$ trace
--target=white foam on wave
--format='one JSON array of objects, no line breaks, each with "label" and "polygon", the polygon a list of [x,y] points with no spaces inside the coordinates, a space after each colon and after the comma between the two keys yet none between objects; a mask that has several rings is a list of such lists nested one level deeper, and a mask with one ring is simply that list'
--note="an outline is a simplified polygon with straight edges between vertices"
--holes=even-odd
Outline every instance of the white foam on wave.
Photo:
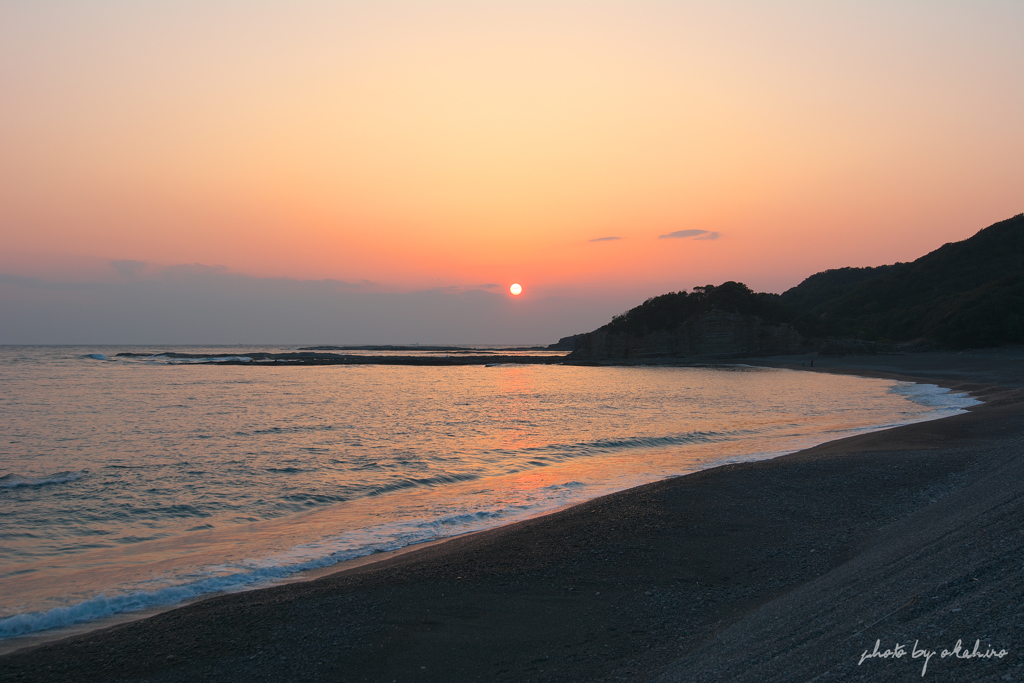
[{"label": "white foam on wave", "polygon": [[856,435],[886,430],[911,424],[930,421],[963,413],[969,408],[984,403],[966,393],[958,393],[946,388],[931,384],[899,381],[887,390],[916,404],[930,408],[928,412],[915,414],[911,417],[902,416],[890,421],[853,428],[847,428],[831,431],[822,431],[809,434],[805,443],[795,442],[796,448],[784,450],[756,452],[716,459],[713,465],[747,462],[769,459],[786,455],[830,441]]},{"label": "white foam on wave", "polygon": [[[147,590],[139,584],[125,588],[124,593],[111,595],[104,593],[77,603],[42,611],[17,614],[0,620],[0,639],[97,620],[118,614],[177,604],[212,593],[242,590],[291,577],[301,572],[329,567],[338,563],[378,553],[397,550],[421,543],[481,530],[541,514],[601,494],[604,490],[587,491],[589,485],[573,480],[540,488],[537,497],[521,503],[481,507],[454,505],[430,515],[383,524],[297,545],[281,552],[247,560],[193,569],[186,575],[160,579],[175,584]],[[927,420],[958,413],[981,402],[964,393],[955,393],[933,384],[897,382],[888,391],[932,410],[910,421]],[[81,477],[81,472],[63,472],[38,480],[11,474],[0,478],[1,487],[34,486],[72,481]],[[691,471],[728,463],[763,459],[792,452],[786,451],[747,453],[706,461],[693,461]],[[908,423],[897,421],[891,424],[878,424],[850,431],[844,436]],[[822,439],[811,437],[816,444]]]},{"label": "white foam on wave", "polygon": [[34,487],[65,483],[82,479],[83,473],[72,471],[58,473],[42,478],[25,477],[17,474],[8,474],[0,477],[0,488]]},{"label": "white foam on wave", "polygon": [[139,590],[124,594],[109,596],[103,594],[71,606],[59,607],[47,611],[19,614],[0,620],[0,640],[44,630],[69,626],[110,616],[120,613],[138,611],[149,608],[177,604],[205,594],[241,588],[255,583],[281,578],[295,572],[334,564],[341,559],[324,558],[319,562],[309,562],[302,566],[257,568],[251,571],[211,577],[192,582],[151,591]]},{"label": "white foam on wave", "polygon": [[[261,566],[231,573],[217,575],[155,590],[139,590],[117,595],[102,594],[74,605],[58,607],[45,611],[18,614],[0,620],[0,640],[45,630],[64,627],[104,618],[117,614],[176,604],[207,594],[240,589],[254,584],[281,579],[297,572],[329,566],[345,560],[373,553],[375,549],[371,548],[361,553],[354,553],[347,556],[330,556],[286,566]],[[207,573],[214,573],[218,568],[211,568]]]},{"label": "white foam on wave", "polygon": [[966,393],[958,393],[951,390],[934,384],[906,382],[897,382],[889,391],[904,397],[917,404],[945,412],[962,412],[967,408],[982,404],[982,402]]},{"label": "white foam on wave", "polygon": [[506,516],[505,510],[491,511],[483,510],[470,513],[465,513],[445,516],[421,522],[417,526],[424,529],[462,527],[480,522],[502,519]]},{"label": "white foam on wave", "polygon": [[17,614],[0,620],[0,640],[56,628],[66,627],[120,614],[176,604],[212,593],[238,591],[285,579],[301,572],[325,568],[345,561],[494,527],[506,522],[531,517],[563,506],[579,497],[576,492],[587,485],[576,481],[544,488],[548,495],[524,505],[510,505],[494,509],[449,509],[448,513],[429,518],[419,517],[352,531],[317,541],[300,544],[282,552],[248,560],[205,567],[181,577],[163,577],[159,579],[181,582],[153,590],[131,590],[115,595],[101,594],[73,605],[57,607],[50,610]]}]

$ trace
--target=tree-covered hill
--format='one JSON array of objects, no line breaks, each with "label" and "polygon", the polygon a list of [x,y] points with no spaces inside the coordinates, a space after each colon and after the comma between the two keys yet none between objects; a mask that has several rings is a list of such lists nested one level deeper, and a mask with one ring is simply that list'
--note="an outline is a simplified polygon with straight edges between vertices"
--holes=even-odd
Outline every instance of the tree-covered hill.
[{"label": "tree-covered hill", "polygon": [[901,264],[873,267],[847,267],[820,272],[810,276],[799,285],[787,291],[780,297],[780,301],[795,312],[806,313],[825,303],[835,300],[853,290],[866,281],[890,272]]},{"label": "tree-covered hill", "polygon": [[981,230],[970,239],[948,244],[912,262],[868,268],[843,268],[817,273],[781,295],[754,292],[744,284],[732,281],[653,297],[591,333],[561,339],[561,347],[575,350],[573,356],[609,358],[636,353],[678,355],[715,352],[708,346],[767,350],[794,353],[814,348],[880,348],[858,342],[837,342],[834,338],[889,343],[930,343],[951,348],[983,347],[1024,342],[1024,213]]},{"label": "tree-covered hill", "polygon": [[817,274],[781,295],[780,301],[797,313],[794,326],[807,337],[846,336],[875,341],[909,342],[930,340],[951,348],[981,347],[1024,342],[1024,213],[981,230],[968,240],[948,244],[912,262],[874,268],[846,268]]},{"label": "tree-covered hill", "polygon": [[721,285],[697,287],[691,292],[675,292],[651,298],[593,332],[561,339],[557,347],[571,349],[570,359],[582,361],[633,360],[670,357],[713,357],[717,358],[794,353],[803,348],[804,340],[793,327],[784,323],[794,317],[794,313],[779,302],[779,295],[755,293],[742,283],[726,282]]},{"label": "tree-covered hill", "polygon": [[719,286],[709,285],[696,288],[690,293],[683,291],[656,296],[623,314],[613,317],[612,321],[598,329],[610,333],[625,333],[640,336],[654,332],[675,329],[694,316],[717,309],[727,312],[759,317],[769,323],[790,322],[796,317],[793,311],[780,303],[778,295],[754,292],[742,283],[728,281]]}]

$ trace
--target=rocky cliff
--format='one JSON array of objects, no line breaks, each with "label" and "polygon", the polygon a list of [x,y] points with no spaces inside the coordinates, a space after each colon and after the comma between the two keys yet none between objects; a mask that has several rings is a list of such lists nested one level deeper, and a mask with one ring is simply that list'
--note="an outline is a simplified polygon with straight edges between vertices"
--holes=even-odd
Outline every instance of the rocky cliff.
[{"label": "rocky cliff", "polygon": [[804,339],[791,325],[783,323],[770,323],[759,317],[717,310],[713,310],[691,317],[674,329],[653,331],[642,334],[602,329],[586,334],[572,337],[573,350],[568,359],[575,360],[622,360],[664,357],[691,358],[730,358],[801,353],[809,350]]}]

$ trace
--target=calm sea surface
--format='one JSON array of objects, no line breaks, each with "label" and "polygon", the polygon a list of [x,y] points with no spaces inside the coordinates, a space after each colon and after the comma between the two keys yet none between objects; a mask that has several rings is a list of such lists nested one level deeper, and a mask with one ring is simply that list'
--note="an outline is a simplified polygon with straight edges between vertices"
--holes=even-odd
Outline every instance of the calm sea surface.
[{"label": "calm sea surface", "polygon": [[[855,433],[954,414],[975,401],[928,385],[741,366],[682,368],[532,366],[462,367],[356,366],[271,367],[207,365],[113,358],[118,351],[159,351],[134,347],[0,347],[0,639],[184,600],[212,592],[252,587],[367,554],[508,523],[624,488],[725,463],[770,457]],[[232,351],[178,347],[163,349],[195,353]]]}]

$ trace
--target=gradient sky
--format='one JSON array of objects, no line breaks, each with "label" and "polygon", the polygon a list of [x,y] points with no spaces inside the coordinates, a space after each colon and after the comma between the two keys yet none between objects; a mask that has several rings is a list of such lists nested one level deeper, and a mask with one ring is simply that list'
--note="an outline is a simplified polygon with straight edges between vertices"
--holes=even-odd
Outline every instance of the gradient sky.
[{"label": "gradient sky", "polygon": [[[650,295],[735,279],[762,291],[782,291],[823,269],[907,261],[1024,210],[1024,2],[891,2],[501,2],[7,1],[0,10],[0,343],[33,342],[545,342],[594,327]],[[262,308],[252,293],[253,318],[232,327],[214,311],[202,326],[183,309],[178,327],[160,327],[160,302],[183,296],[197,272],[212,286],[257,291],[280,304]],[[359,322],[352,311],[377,308],[380,320],[421,312],[432,295],[465,310],[456,326]],[[336,312],[334,326],[314,325],[314,300]],[[154,321],[117,313],[129,298]],[[526,287],[521,300],[505,301],[514,280]],[[105,325],[71,324],[76,317],[108,320]],[[225,298],[223,311],[249,306]],[[190,335],[170,338],[187,321]]]}]

